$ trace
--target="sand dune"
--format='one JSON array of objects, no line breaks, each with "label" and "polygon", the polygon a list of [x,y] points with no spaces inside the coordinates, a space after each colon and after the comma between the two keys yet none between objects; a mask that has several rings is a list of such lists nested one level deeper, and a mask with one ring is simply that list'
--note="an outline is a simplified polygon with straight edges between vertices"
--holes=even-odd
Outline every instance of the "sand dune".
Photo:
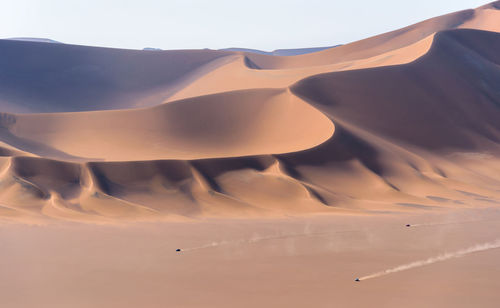
[{"label": "sand dune", "polygon": [[[499,31],[500,25],[494,19],[495,14],[498,15],[497,1],[487,6],[481,7],[475,10],[471,9],[433,18],[404,28],[359,41],[314,53],[293,57],[273,57],[262,55],[248,54],[248,57],[259,67],[265,69],[277,69],[330,64],[342,61],[356,60],[370,57],[409,45],[437,32],[462,27],[475,28],[493,31]],[[490,12],[492,9],[494,13]]]},{"label": "sand dune", "polygon": [[[71,157],[89,160],[115,160],[192,159],[219,157],[226,157],[292,152],[313,147],[327,140],[333,133],[334,127],[331,121],[320,112],[285,90],[254,89],[242,92],[230,92],[174,102],[152,108],[121,111],[18,115],[12,115],[12,123],[5,123],[5,138],[20,149],[40,156],[63,159]],[[41,143],[48,148],[37,147],[33,143]]]},{"label": "sand dune", "polygon": [[230,51],[247,52],[252,53],[269,55],[282,56],[291,56],[311,53],[335,47],[337,46],[331,46],[329,47],[319,47],[307,48],[285,49],[279,49],[272,51],[268,52],[260,50],[243,48],[229,48],[223,49],[221,50]]},{"label": "sand dune", "polygon": [[187,50],[169,51],[137,51],[23,41],[0,40],[0,159],[0,216],[6,219],[32,222],[52,219],[107,223],[124,220],[180,220],[211,217],[271,217],[293,215],[337,213],[365,215],[378,212],[418,212],[449,208],[490,207],[500,203],[498,172],[500,133],[500,68],[500,18],[498,1],[482,7],[441,16],[398,30],[342,46],[294,56],[267,55],[241,51]]},{"label": "sand dune", "polygon": [[[280,88],[290,87],[296,82],[309,76],[329,72],[351,70],[392,65],[404,64],[416,60],[427,52],[431,45],[434,36],[432,35],[408,46],[375,56],[356,61],[347,61],[333,64],[281,70],[257,70],[249,67],[247,62],[248,58],[243,55],[236,55],[223,58],[225,62],[211,70],[192,79],[187,82],[180,84],[166,100],[168,102],[191,97],[222,92],[265,87]],[[229,81],[227,77],[229,75],[233,76]]]},{"label": "sand dune", "polygon": [[497,149],[500,110],[498,108],[499,97],[496,85],[500,82],[500,72],[497,66],[500,62],[500,56],[494,51],[500,49],[500,34],[474,30],[452,30],[438,33],[429,52],[416,61],[406,65],[382,67],[366,70],[329,73],[315,76],[302,80],[292,87],[292,91],[312,103],[335,120],[338,119],[382,136],[396,139],[401,142],[429,149],[449,149],[458,148],[472,150],[490,146]]},{"label": "sand dune", "polygon": [[86,111],[96,110],[119,109],[156,104],[156,95],[161,97],[166,85],[170,85],[190,72],[228,53],[221,51],[195,50],[163,51],[142,51],[92,47],[62,44],[49,44],[37,42],[0,40],[0,66],[2,70],[0,77],[0,100],[3,111],[22,113]]}]

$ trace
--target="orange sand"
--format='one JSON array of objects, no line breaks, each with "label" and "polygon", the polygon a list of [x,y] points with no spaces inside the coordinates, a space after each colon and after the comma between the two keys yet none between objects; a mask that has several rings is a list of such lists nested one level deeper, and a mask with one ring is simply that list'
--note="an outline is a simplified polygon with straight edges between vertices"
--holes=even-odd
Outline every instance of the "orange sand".
[{"label": "orange sand", "polygon": [[[169,51],[139,51],[0,39],[0,205],[1,307],[10,307],[348,307],[371,306],[388,307],[468,307],[499,302],[495,289],[494,273],[500,251],[493,249],[432,265],[352,284],[355,275],[362,277],[408,263],[498,240],[496,224],[477,222],[495,218],[500,200],[500,1],[482,7],[437,17],[405,28],[341,46],[298,56],[277,56],[238,51],[191,50]],[[470,220],[471,214],[478,219],[469,225],[421,227],[402,234],[399,226],[411,221]],[[311,232],[348,232],[342,235],[314,236]],[[172,253],[176,247],[186,248],[185,254]]]}]

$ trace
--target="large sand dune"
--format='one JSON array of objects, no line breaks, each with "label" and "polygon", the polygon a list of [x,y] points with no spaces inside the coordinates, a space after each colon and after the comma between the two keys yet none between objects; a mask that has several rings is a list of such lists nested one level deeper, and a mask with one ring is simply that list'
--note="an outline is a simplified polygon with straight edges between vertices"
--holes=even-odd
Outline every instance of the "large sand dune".
[{"label": "large sand dune", "polygon": [[41,221],[51,218],[93,222],[125,220],[179,220],[208,217],[260,217],[322,213],[414,212],[438,208],[487,207],[500,201],[498,173],[500,133],[500,13],[498,1],[485,6],[434,18],[405,28],[350,44],[294,56],[281,56],[241,51],[184,50],[172,51],[135,51],[27,41],[0,40],[0,134],[2,162],[0,177],[0,215],[8,220]]},{"label": "large sand dune", "polygon": [[500,0],[478,8],[441,16],[398,30],[333,48],[285,50],[264,54],[249,50],[128,50],[57,44],[45,39],[0,40],[0,308],[227,307],[498,307],[500,235]]}]

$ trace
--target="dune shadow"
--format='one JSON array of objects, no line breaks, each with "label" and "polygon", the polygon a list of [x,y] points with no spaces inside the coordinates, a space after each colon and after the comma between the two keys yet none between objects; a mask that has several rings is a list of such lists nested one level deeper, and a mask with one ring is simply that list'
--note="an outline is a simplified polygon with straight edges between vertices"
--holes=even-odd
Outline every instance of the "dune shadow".
[{"label": "dune shadow", "polygon": [[[11,133],[7,128],[1,127],[0,130],[0,141],[10,145],[22,151],[28,152],[42,157],[58,159],[77,161],[86,160],[85,158],[71,155],[48,145],[30,139],[19,137]],[[101,159],[92,159],[95,160],[103,160]]]},{"label": "dune shadow", "polygon": [[427,205],[412,203],[396,203],[396,205],[406,207],[416,208],[421,209],[428,209],[437,208],[434,206]]}]

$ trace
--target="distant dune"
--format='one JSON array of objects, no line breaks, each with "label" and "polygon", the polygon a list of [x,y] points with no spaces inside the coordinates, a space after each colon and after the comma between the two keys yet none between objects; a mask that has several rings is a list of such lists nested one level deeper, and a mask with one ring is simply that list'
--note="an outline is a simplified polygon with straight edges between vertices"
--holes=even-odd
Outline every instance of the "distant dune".
[{"label": "distant dune", "polygon": [[320,213],[367,214],[377,212],[415,212],[438,208],[484,207],[500,203],[500,52],[500,1],[487,5],[430,19],[408,27],[342,46],[265,52],[242,49],[212,50],[128,50],[47,43],[45,39],[0,39],[0,218],[28,222],[55,219],[97,222],[124,220],[177,220],[211,217],[274,217]]},{"label": "distant dune", "polygon": [[223,49],[221,50],[228,51],[244,52],[253,53],[266,55],[283,56],[293,56],[305,54],[312,53],[316,52],[335,47],[338,47],[336,46],[329,46],[327,47],[319,47],[307,48],[285,49],[279,49],[272,51],[269,52],[260,50],[253,49],[239,48],[231,48]]},{"label": "distant dune", "polygon": [[45,38],[39,38],[21,37],[16,37],[14,38],[8,38],[7,40],[26,41],[32,42],[49,43],[55,43],[60,44],[62,43],[51,39]]}]

